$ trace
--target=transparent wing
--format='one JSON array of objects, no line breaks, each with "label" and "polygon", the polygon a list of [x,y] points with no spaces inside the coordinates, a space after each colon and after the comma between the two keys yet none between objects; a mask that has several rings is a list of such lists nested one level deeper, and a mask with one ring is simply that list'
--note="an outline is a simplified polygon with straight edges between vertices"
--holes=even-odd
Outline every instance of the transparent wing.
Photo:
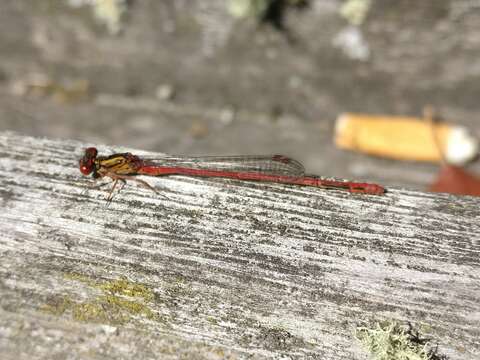
[{"label": "transparent wing", "polygon": [[301,176],[305,175],[305,170],[302,164],[295,160],[282,155],[250,156],[239,155],[241,156],[168,156],[160,158],[142,157],[143,164],[147,166],[179,167],[186,168],[232,171],[237,172],[252,172],[276,175]]}]

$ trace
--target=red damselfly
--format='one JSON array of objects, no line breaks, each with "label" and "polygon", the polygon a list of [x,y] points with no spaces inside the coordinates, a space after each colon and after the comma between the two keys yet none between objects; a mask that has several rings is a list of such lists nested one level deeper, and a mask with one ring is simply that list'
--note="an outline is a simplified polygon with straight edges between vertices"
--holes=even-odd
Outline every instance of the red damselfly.
[{"label": "red damselfly", "polygon": [[130,153],[119,153],[106,156],[98,156],[97,148],[91,147],[86,149],[84,155],[79,162],[80,171],[85,175],[92,174],[95,179],[109,177],[114,181],[108,197],[110,200],[118,181],[133,180],[152,190],[158,192],[146,182],[134,176],[139,175],[157,176],[176,175],[199,177],[213,177],[228,178],[240,180],[268,182],[325,188],[342,189],[354,193],[374,195],[380,195],[385,193],[385,188],[376,184],[325,179],[315,176],[305,175],[304,167],[297,161],[282,155],[258,156],[208,156],[198,157],[176,156],[168,156],[152,159],[135,155]]}]

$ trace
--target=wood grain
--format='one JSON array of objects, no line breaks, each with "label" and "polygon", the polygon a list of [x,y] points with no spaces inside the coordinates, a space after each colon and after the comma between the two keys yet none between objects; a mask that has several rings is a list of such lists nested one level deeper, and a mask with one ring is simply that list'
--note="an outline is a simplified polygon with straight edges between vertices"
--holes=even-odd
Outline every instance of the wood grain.
[{"label": "wood grain", "polygon": [[[478,359],[480,355],[480,199],[391,189],[386,196],[368,196],[321,189],[218,179],[200,179],[181,177],[148,178],[149,183],[161,189],[167,200],[133,184],[126,185],[110,204],[105,203],[105,191],[89,188],[92,180],[81,176],[76,165],[86,143],[34,138],[0,132],[0,254],[0,347],[3,359],[74,358],[255,358],[366,359],[367,355],[352,335],[355,327],[367,321],[394,319],[411,323],[438,345],[438,351],[452,359]],[[100,303],[118,309],[125,317],[94,316],[81,311]],[[144,289],[148,296],[113,290],[110,285],[120,282]],[[108,153],[127,150],[99,146],[99,152]]]}]

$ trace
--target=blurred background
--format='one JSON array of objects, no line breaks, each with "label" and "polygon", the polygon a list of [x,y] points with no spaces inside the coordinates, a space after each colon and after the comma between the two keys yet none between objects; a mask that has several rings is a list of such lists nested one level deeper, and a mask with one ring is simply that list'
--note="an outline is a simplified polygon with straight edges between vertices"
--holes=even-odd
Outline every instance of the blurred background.
[{"label": "blurred background", "polygon": [[[334,141],[335,120],[343,112],[420,116],[425,105],[430,104],[449,122],[466,126],[479,138],[480,132],[477,116],[480,105],[480,1],[462,0],[423,1],[410,0],[23,0],[2,0],[0,8],[0,130],[11,130],[30,135],[79,140],[177,154],[285,154],[298,159],[314,174],[380,182],[386,185],[423,189],[433,181],[438,171],[438,164],[391,160],[336,148]],[[478,161],[469,166],[469,171],[480,173]]]}]

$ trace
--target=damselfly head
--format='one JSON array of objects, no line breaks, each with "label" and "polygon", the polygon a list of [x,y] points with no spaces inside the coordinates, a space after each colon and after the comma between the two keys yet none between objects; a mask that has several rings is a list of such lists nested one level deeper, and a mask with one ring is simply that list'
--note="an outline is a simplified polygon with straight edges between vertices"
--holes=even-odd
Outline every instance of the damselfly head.
[{"label": "damselfly head", "polygon": [[97,154],[98,153],[96,148],[92,147],[85,149],[85,152],[84,157],[79,160],[79,168],[82,174],[87,175],[88,175],[94,171],[95,167],[95,162]]}]

